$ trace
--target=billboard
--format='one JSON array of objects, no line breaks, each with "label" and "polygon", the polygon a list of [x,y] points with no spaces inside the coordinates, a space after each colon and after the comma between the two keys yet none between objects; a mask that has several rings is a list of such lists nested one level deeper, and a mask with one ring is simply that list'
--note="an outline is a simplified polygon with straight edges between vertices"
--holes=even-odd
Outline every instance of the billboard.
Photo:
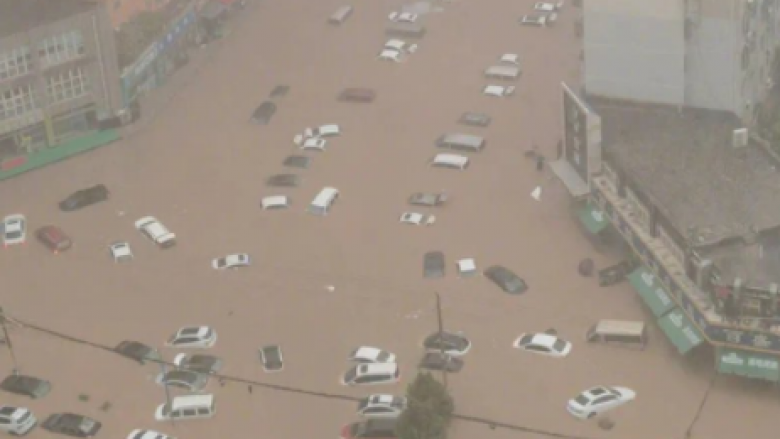
[{"label": "billboard", "polygon": [[563,153],[561,158],[567,161],[582,179],[589,184],[590,180],[589,176],[601,172],[601,119],[572,89],[562,82],[563,132]]}]

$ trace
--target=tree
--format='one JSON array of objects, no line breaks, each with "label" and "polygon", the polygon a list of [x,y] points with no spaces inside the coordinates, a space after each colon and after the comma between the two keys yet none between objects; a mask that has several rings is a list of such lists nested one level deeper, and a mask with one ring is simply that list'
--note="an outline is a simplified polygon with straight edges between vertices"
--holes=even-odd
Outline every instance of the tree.
[{"label": "tree", "polygon": [[447,389],[428,372],[420,372],[416,377],[414,381],[410,383],[407,389],[408,406],[399,419],[397,426],[397,434],[400,439],[445,439],[454,409],[454,402]]},{"label": "tree", "polygon": [[132,64],[156,39],[160,37],[167,23],[165,15],[160,11],[143,11],[128,22],[123,25],[117,33],[117,49],[120,69]]}]

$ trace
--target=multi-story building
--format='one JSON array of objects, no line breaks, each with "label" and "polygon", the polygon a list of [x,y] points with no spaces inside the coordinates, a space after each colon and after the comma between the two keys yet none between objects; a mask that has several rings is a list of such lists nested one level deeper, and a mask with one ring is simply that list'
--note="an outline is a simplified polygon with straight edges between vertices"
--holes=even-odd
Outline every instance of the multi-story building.
[{"label": "multi-story building", "polygon": [[561,158],[550,166],[581,205],[577,216],[592,235],[617,236],[639,264],[627,277],[652,316],[681,354],[707,343],[715,348],[717,369],[721,372],[780,382],[780,246],[780,172],[765,150],[750,144],[738,118],[730,112],[628,102],[581,94],[563,85],[563,149]]},{"label": "multi-story building", "polygon": [[780,0],[583,0],[583,59],[584,85],[588,95],[649,103],[727,111],[737,115],[748,126],[755,121],[758,104],[762,102],[773,85],[769,78],[775,50],[780,43]]},{"label": "multi-story building", "polygon": [[104,5],[98,2],[86,0],[0,0],[0,150],[1,172],[23,164],[30,155],[42,150],[53,149],[66,142],[90,136],[98,130],[102,121],[114,118],[121,106],[121,94],[113,28]]}]

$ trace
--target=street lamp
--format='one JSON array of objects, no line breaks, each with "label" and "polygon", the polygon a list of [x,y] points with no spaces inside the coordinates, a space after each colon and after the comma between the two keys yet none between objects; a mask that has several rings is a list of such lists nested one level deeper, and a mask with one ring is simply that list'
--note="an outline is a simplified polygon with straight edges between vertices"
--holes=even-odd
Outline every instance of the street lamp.
[{"label": "street lamp", "polygon": [[[438,336],[441,356],[445,359],[445,352],[443,340],[443,335],[444,335],[440,296],[438,292],[435,292],[436,299],[436,303],[438,326]],[[446,390],[448,386],[448,381],[446,365],[442,370],[443,380],[443,384]]]},{"label": "street lamp", "polygon": [[18,364],[15,355],[10,337],[7,328],[6,323],[6,319],[4,311],[2,307],[0,307],[0,324],[2,327],[4,338],[10,354],[13,366],[13,372],[15,376],[19,373]]}]

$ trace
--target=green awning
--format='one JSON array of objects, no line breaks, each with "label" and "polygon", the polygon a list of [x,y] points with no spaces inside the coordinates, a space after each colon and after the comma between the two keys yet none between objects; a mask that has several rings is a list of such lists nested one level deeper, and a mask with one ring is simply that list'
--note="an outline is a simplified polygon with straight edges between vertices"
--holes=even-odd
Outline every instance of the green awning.
[{"label": "green awning", "polygon": [[703,337],[698,329],[678,307],[662,317],[658,321],[659,325],[670,340],[677,348],[680,354],[685,354],[703,342]]},{"label": "green awning", "polygon": [[720,348],[717,353],[718,357],[718,362],[717,366],[718,372],[726,374],[733,374],[753,378],[757,378],[775,382],[780,381],[780,362],[778,357],[744,351],[735,350],[724,348]]},{"label": "green awning", "polygon": [[609,221],[605,214],[596,206],[588,202],[585,207],[578,212],[579,219],[590,233],[597,234],[606,228],[609,222]]},{"label": "green awning", "polygon": [[675,304],[661,285],[659,280],[642,266],[631,273],[628,277],[630,282],[656,317],[662,316],[675,307]]}]

